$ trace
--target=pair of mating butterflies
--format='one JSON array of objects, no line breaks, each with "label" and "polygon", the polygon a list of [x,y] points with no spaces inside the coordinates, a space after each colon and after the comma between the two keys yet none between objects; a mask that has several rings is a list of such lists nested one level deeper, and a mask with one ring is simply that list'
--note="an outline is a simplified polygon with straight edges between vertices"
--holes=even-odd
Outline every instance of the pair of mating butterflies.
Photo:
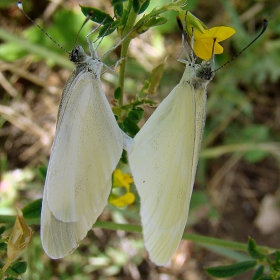
[{"label": "pair of mating butterflies", "polygon": [[77,67],[65,85],[59,110],[56,133],[53,145],[44,189],[41,219],[41,237],[44,250],[53,259],[61,258],[69,254],[78,246],[78,242],[84,238],[105,207],[111,190],[112,180],[112,174],[118,163],[124,147],[128,153],[129,163],[135,183],[141,199],[141,215],[145,245],[149,253],[150,259],[158,265],[165,265],[171,258],[181,239],[187,218],[191,194],[195,178],[205,119],[206,95],[206,86],[214,76],[209,62],[204,62],[200,65],[186,62],[186,69],[180,82],[158,107],[133,140],[122,132],[117,123],[101,86],[100,75],[103,64],[98,60],[86,55],[82,47],[76,46],[70,54],[70,59]]},{"label": "pair of mating butterflies", "polygon": [[[185,61],[186,69],[179,83],[158,107],[133,140],[119,128],[102,88],[100,78],[103,63],[99,60],[87,55],[81,46],[76,46],[70,54],[70,59],[77,67],[65,85],[59,109],[56,133],[53,145],[44,189],[41,219],[41,237],[44,250],[53,259],[61,258],[69,254],[78,246],[78,242],[84,238],[105,207],[111,190],[112,176],[124,149],[128,151],[129,163],[141,201],[140,211],[143,229],[144,241],[151,260],[158,265],[165,265],[171,258],[181,239],[186,222],[199,156],[206,114],[206,86],[214,78],[213,63],[205,61],[196,65],[194,61]],[[241,53],[260,37],[267,27],[267,23],[265,19],[263,29],[254,40],[237,55]],[[17,5],[24,15],[32,21],[23,10],[21,0]]]}]

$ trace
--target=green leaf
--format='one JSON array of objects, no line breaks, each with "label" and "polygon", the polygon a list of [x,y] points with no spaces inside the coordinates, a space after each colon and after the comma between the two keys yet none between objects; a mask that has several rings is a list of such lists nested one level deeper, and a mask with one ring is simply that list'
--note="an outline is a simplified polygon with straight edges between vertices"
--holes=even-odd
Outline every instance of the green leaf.
[{"label": "green leaf", "polygon": [[140,91],[137,96],[139,97],[137,98],[141,98],[143,95],[148,93],[148,89],[150,84],[150,81],[149,80],[145,80],[143,84],[142,89]]},{"label": "green leaf", "polygon": [[144,112],[143,108],[139,107],[134,108],[135,111],[137,111],[139,117],[139,121],[143,118],[144,114]]},{"label": "green leaf", "polygon": [[156,103],[155,101],[151,100],[146,97],[145,98],[135,99],[137,100],[133,101],[129,104],[123,105],[121,108],[121,109],[126,110],[132,108],[134,108],[141,105],[145,105],[146,104],[150,106],[155,107]]},{"label": "green leaf", "polygon": [[16,273],[21,274],[25,273],[27,268],[27,262],[23,261],[19,261],[15,263],[11,266],[11,269],[15,271]]},{"label": "green leaf", "polygon": [[209,199],[206,194],[205,191],[193,191],[190,204],[190,210],[196,209],[208,204],[210,204]]},{"label": "green leaf", "polygon": [[269,136],[269,130],[267,126],[263,125],[253,125],[243,129],[242,134],[243,139],[247,142],[251,142],[253,138],[256,142],[264,142],[268,140]]},{"label": "green leaf", "polygon": [[123,4],[121,3],[125,2],[129,0],[112,0],[112,5],[114,6],[119,4]]},{"label": "green leaf", "polygon": [[115,20],[112,24],[111,28],[117,29],[116,28],[123,23],[122,22],[121,20],[120,20]]},{"label": "green leaf", "polygon": [[42,178],[43,179],[45,180],[47,173],[47,167],[45,166],[39,166],[38,168],[39,174]]},{"label": "green leaf", "polygon": [[139,12],[137,13],[139,14],[143,13],[148,7],[150,3],[150,0],[148,0],[144,2],[140,8]]},{"label": "green leaf", "polygon": [[0,235],[2,235],[6,229],[4,226],[1,226],[0,229]]},{"label": "green leaf", "polygon": [[41,215],[42,199],[38,199],[30,203],[24,207],[23,207],[22,211],[25,219],[29,219],[40,218]]},{"label": "green leaf", "polygon": [[7,272],[13,276],[16,276],[22,274],[26,271],[27,267],[27,262],[23,261],[19,261],[10,266],[7,270]]},{"label": "green leaf", "polygon": [[264,270],[264,266],[262,265],[260,265],[255,272],[251,279],[252,280],[258,280],[263,274]]},{"label": "green leaf", "polygon": [[148,93],[150,94],[154,94],[156,92],[163,74],[164,70],[164,65],[165,67],[166,60],[165,60],[152,70],[151,75],[149,80],[150,84],[148,89]]},{"label": "green leaf", "polygon": [[115,99],[119,99],[122,94],[122,90],[121,87],[120,87],[116,88],[116,89],[114,93],[114,97]]},{"label": "green leaf", "polygon": [[123,13],[123,4],[117,4],[119,5],[115,5],[114,8],[114,14],[118,17],[122,17]]},{"label": "green leaf", "polygon": [[257,279],[258,280],[277,280],[275,279],[279,280],[276,278],[274,278],[270,276],[263,276]]},{"label": "green leaf", "polygon": [[134,12],[137,14],[140,9],[140,4],[139,0],[133,0],[132,4]]},{"label": "green leaf", "polygon": [[274,269],[278,271],[280,271],[280,251],[276,251],[275,254],[275,260],[273,266]]},{"label": "green leaf", "polygon": [[128,159],[127,152],[124,150],[123,150],[121,158],[121,160],[124,164],[128,164]]},{"label": "green leaf", "polygon": [[[185,16],[186,22],[186,26],[189,25],[194,27],[199,30],[199,31],[203,33],[203,29],[208,29],[206,25],[200,20],[191,13],[188,11],[187,11]],[[180,16],[180,13],[179,14]]]},{"label": "green leaf", "polygon": [[125,128],[123,123],[118,123],[119,126],[123,131]]},{"label": "green leaf", "polygon": [[144,110],[142,108],[138,107],[134,108],[128,113],[128,118],[132,121],[136,123],[138,123],[142,118],[144,114]]},{"label": "green leaf", "polygon": [[100,29],[98,37],[101,38],[109,35],[115,31],[116,27],[112,27],[112,24],[110,23],[103,25]]},{"label": "green leaf", "polygon": [[251,258],[259,260],[262,260],[266,258],[266,255],[262,254],[257,248],[257,245],[255,241],[253,240],[255,239],[249,238],[248,242],[247,246],[248,244],[248,252]]},{"label": "green leaf", "polygon": [[168,20],[166,18],[162,17],[153,17],[138,28],[136,30],[137,33],[140,34],[145,33],[149,28],[160,25],[165,24]]},{"label": "green leaf", "polygon": [[276,262],[279,262],[280,264],[280,251],[276,251],[275,254],[275,258]]},{"label": "green leaf", "polygon": [[144,81],[143,86],[141,90],[138,95],[138,98],[140,98],[144,95],[149,94],[153,94],[156,92],[163,74],[164,68],[166,62],[166,58],[165,61],[164,61],[154,68],[152,71],[149,79]]},{"label": "green leaf", "polygon": [[134,137],[138,132],[140,130],[137,124],[130,119],[131,118],[126,117],[123,122],[124,126],[124,131],[129,133],[130,135]]},{"label": "green leaf", "polygon": [[253,151],[249,151],[245,153],[244,158],[245,158],[247,162],[252,163],[256,163],[261,161],[266,158],[269,154],[269,153],[265,151],[255,150],[251,150]]},{"label": "green leaf", "polygon": [[80,5],[82,13],[87,17],[90,13],[93,13],[91,19],[93,21],[97,23],[103,24],[104,25],[110,23],[111,23],[114,21],[112,17],[108,14],[102,11],[92,7],[88,7]]},{"label": "green leaf", "polygon": [[7,244],[3,242],[1,242],[0,245],[0,251],[6,251],[7,247]]},{"label": "green leaf", "polygon": [[219,278],[223,278],[235,276],[243,273],[253,268],[257,265],[257,261],[243,261],[245,262],[240,262],[229,265],[224,266],[210,267],[205,268],[206,272],[211,276]]}]

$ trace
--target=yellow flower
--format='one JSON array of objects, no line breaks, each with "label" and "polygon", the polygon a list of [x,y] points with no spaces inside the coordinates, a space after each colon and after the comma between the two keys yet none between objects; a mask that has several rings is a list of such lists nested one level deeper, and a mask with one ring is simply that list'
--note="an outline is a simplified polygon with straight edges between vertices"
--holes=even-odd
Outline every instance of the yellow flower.
[{"label": "yellow flower", "polygon": [[[214,27],[209,29],[197,18],[188,11],[185,18],[186,25],[187,29],[187,33],[190,37],[190,38],[194,37],[194,41],[193,50],[196,56],[204,60],[209,60],[213,53],[213,45],[214,47],[214,54],[221,54],[223,51],[223,47],[218,43],[223,41],[232,36],[236,32],[233,28],[225,26]],[[182,18],[182,12],[178,17]]]},{"label": "yellow flower", "polygon": [[204,60],[208,60],[211,58],[213,51],[213,45],[215,41],[214,52],[214,54],[219,54],[223,53],[223,47],[218,43],[232,36],[235,32],[234,28],[223,26],[219,26],[221,27],[214,27],[204,31],[204,33],[202,33],[196,29],[194,29],[194,47],[193,45],[194,52],[197,56]]},{"label": "yellow flower", "polygon": [[120,197],[115,195],[111,195],[109,198],[109,203],[117,207],[124,207],[133,203],[135,199],[135,197],[133,193],[129,192],[128,191],[125,195],[121,196]]},{"label": "yellow flower", "polygon": [[13,229],[8,241],[7,252],[8,261],[7,262],[3,268],[3,272],[5,272],[7,268],[8,268],[10,264],[26,247],[30,241],[32,236],[32,229],[29,227],[24,219],[22,211],[19,209],[17,209],[18,213]]},{"label": "yellow flower", "polygon": [[120,188],[125,188],[125,194],[120,196],[112,192],[109,197],[108,202],[113,205],[119,207],[124,207],[133,203],[135,199],[135,198],[134,194],[130,192],[130,184],[134,182],[133,181],[132,177],[128,174],[123,174],[121,170],[120,169],[116,169],[113,174],[113,189],[117,190],[117,187],[119,192]]},{"label": "yellow flower", "polygon": [[121,170],[120,169],[116,169],[113,174],[113,188],[120,187],[125,187],[128,192],[130,188],[130,184],[134,182],[133,181],[132,177],[128,174],[123,174]]}]

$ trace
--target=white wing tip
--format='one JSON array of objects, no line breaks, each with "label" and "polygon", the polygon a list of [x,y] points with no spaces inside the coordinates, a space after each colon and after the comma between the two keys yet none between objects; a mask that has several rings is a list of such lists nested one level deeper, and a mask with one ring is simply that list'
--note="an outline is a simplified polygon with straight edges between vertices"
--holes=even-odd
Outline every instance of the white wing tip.
[{"label": "white wing tip", "polygon": [[45,253],[52,259],[54,259],[54,260],[63,258],[71,254],[76,250],[79,245],[79,243],[76,243],[76,246],[72,247],[70,251],[65,253],[66,252],[61,252],[61,248],[57,247],[53,250],[54,249],[49,248],[49,246],[45,245],[43,239],[42,241],[42,246]]}]

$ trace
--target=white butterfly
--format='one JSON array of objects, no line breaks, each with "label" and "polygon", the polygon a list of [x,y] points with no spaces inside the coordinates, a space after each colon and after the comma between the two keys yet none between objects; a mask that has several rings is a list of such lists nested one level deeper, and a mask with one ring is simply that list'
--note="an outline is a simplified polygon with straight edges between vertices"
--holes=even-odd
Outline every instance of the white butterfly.
[{"label": "white butterfly", "polygon": [[43,203],[41,217],[41,238],[44,250],[52,259],[61,258],[69,254],[78,246],[78,242],[83,239],[105,207],[111,189],[112,179],[112,174],[121,156],[123,148],[123,140],[122,135],[102,88],[100,80],[100,74],[103,64],[98,60],[86,55],[82,47],[78,46],[74,48],[70,54],[70,60],[75,63],[76,69],[65,85],[60,106],[56,132],[48,168],[43,197]]},{"label": "white butterfly", "polygon": [[206,95],[207,84],[213,79],[214,73],[210,62],[203,61],[201,65],[185,61],[186,69],[180,82],[171,92],[158,107],[132,141],[125,141],[128,151],[129,163],[141,201],[141,208],[140,212],[142,221],[144,240],[145,245],[149,253],[150,258],[156,265],[165,265],[169,261],[179,245],[187,220],[190,200],[195,178],[205,121]]},{"label": "white butterfly", "polygon": [[[124,143],[122,134],[107,100],[101,85],[100,76],[103,64],[97,57],[96,49],[92,49],[88,36],[95,31],[98,27],[86,36],[91,52],[91,56],[87,55],[81,46],[76,46],[69,54],[70,60],[74,63],[76,68],[68,80],[64,88],[59,109],[56,133],[50,157],[44,189],[41,216],[41,239],[44,250],[53,259],[61,258],[69,254],[78,246],[78,242],[84,238],[105,207],[111,190],[112,180],[112,174],[116,167],[122,154]],[[19,1],[18,6],[22,13],[48,36],[55,43],[64,50],[58,43],[54,40],[24,12],[21,1]],[[92,17],[89,13],[83,25]],[[123,39],[116,45],[110,51],[120,45]]]}]

